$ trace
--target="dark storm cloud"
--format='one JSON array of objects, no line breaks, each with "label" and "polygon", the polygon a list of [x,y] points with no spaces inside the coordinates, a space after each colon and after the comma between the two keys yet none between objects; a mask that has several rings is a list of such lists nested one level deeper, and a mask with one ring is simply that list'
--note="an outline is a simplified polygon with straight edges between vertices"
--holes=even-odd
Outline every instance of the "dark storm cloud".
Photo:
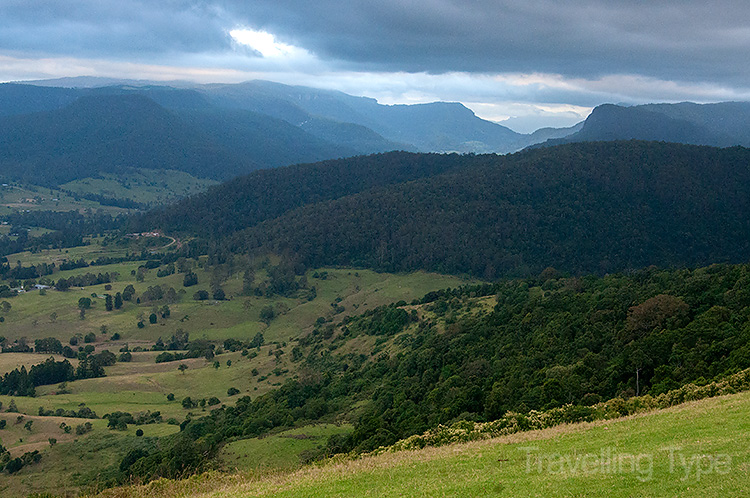
[{"label": "dark storm cloud", "polygon": [[130,0],[111,1],[105,0],[77,0],[62,2],[54,0],[11,0],[0,2],[0,17],[2,24],[0,31],[0,50],[43,56],[100,57],[145,60],[158,58],[165,55],[187,54],[226,50],[231,45],[226,30],[228,21],[217,6],[202,2]]},{"label": "dark storm cloud", "polygon": [[659,1],[627,2],[607,0],[563,2],[547,0],[433,0],[411,1],[380,0],[376,2],[359,0],[345,2],[322,0],[316,2],[256,0],[246,10],[238,3],[235,11],[278,34],[294,38],[296,42],[322,56],[375,65],[384,70],[498,72],[545,72],[588,77],[617,73],[642,74],[665,79],[742,81],[749,75],[750,9],[745,1]]},{"label": "dark storm cloud", "polygon": [[570,77],[595,78],[609,74],[636,74],[667,80],[702,81],[744,85],[750,73],[750,9],[745,1],[638,1],[588,0],[565,2],[546,0],[377,0],[349,0],[157,1],[135,0],[39,1],[7,0],[0,3],[0,50],[26,54],[116,58],[143,61],[157,61],[176,56],[229,52],[233,47],[227,30],[242,26],[269,31],[284,42],[300,46],[339,69],[444,73],[454,71],[490,73],[525,72],[557,73]]}]

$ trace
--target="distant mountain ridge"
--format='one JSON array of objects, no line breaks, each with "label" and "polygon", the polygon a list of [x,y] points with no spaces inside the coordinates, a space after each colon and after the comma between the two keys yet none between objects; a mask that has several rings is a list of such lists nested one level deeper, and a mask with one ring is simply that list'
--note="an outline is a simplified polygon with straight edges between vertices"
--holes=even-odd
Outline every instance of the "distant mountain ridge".
[{"label": "distant mountain ridge", "polygon": [[585,141],[638,140],[648,140],[723,147],[734,146],[750,146],[750,102],[728,102],[712,104],[686,103],[673,104],[651,104],[627,107],[611,104],[600,105],[594,109],[579,131],[568,136],[551,140],[542,144],[546,146]]},{"label": "distant mountain ridge", "polygon": [[398,143],[408,144],[418,152],[507,152],[518,149],[525,136],[500,125],[476,117],[473,112],[461,104],[443,102],[409,105],[381,105],[374,99],[363,97],[355,97],[341,92],[286,85],[264,81],[253,81],[237,85],[211,85],[205,89],[216,101],[229,106],[240,106],[293,122],[306,120],[311,115],[339,122],[355,123],[371,129],[383,137]]},{"label": "distant mountain ridge", "polygon": [[[439,102],[409,105],[383,105],[371,98],[353,96],[337,91],[287,85],[266,81],[250,81],[245,83],[197,85],[174,81],[171,86],[144,81],[85,78],[65,78],[60,80],[40,81],[29,84],[0,84],[0,115],[56,110],[83,95],[140,93],[148,97],[169,110],[176,110],[216,108],[248,111],[282,120],[319,139],[357,154],[366,154],[396,150],[427,152],[504,153],[516,151],[540,140],[565,136],[575,131],[567,129],[551,130],[546,134],[519,134],[499,124],[481,119],[462,104],[453,102]],[[34,94],[35,99],[15,97],[19,93]],[[332,154],[328,158],[341,157]]]}]

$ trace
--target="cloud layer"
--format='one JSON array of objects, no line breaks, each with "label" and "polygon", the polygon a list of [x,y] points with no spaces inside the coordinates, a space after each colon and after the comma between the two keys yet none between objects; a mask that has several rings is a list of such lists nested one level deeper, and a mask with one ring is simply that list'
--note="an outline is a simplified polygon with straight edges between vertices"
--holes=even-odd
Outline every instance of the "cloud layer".
[{"label": "cloud layer", "polygon": [[[65,70],[62,61],[76,62],[70,67],[108,76],[137,77],[141,68],[145,74],[166,76],[200,80],[232,81],[257,77],[304,84],[327,82],[329,87],[397,102],[442,99],[476,103],[475,109],[493,109],[493,114],[522,117],[524,107],[534,115],[569,113],[571,120],[593,106],[606,101],[636,102],[685,100],[710,101],[748,98],[750,87],[750,7],[746,2],[730,0],[703,2],[584,0],[561,2],[546,0],[421,0],[347,0],[283,0],[219,0],[189,1],[105,0],[37,1],[7,0],[0,4],[0,80],[77,75]],[[236,33],[255,34],[254,45]]]}]

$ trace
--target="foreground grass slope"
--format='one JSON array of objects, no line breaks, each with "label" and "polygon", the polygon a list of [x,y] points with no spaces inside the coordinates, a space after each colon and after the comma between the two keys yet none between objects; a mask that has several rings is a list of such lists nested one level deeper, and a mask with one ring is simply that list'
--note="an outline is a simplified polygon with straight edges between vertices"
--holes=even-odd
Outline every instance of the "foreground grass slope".
[{"label": "foreground grass slope", "polygon": [[661,411],[616,420],[570,425],[483,441],[381,455],[305,468],[293,473],[255,478],[236,476],[205,475],[181,482],[159,481],[147,486],[108,490],[100,496],[104,498],[148,497],[241,498],[260,496],[296,497],[408,496],[589,497],[744,497],[750,482],[749,468],[750,452],[750,392],[684,404]]}]

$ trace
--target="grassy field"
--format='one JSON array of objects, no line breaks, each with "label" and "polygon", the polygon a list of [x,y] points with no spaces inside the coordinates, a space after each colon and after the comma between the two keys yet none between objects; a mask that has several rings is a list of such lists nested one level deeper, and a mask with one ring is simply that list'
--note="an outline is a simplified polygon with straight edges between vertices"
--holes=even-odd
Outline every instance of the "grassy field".
[{"label": "grassy field", "polygon": [[219,183],[212,180],[197,178],[183,172],[172,170],[163,170],[131,169],[117,174],[103,173],[100,177],[77,180],[61,185],[62,189],[80,193],[91,193],[119,199],[129,199],[140,203],[153,205],[167,203],[205,190],[210,186]]},{"label": "grassy field", "polygon": [[485,441],[379,455],[352,461],[329,462],[319,466],[306,467],[296,472],[259,477],[208,475],[181,482],[159,482],[148,486],[116,489],[104,492],[103,497],[162,497],[243,498],[261,496],[288,497],[354,497],[359,496],[404,497],[450,496],[461,497],[596,497],[619,498],[642,497],[745,497],[750,485],[750,392],[685,404],[665,410],[618,420],[562,426]]},{"label": "grassy field", "polygon": [[[137,261],[54,272],[52,280],[89,273],[118,275],[106,290],[105,284],[71,288],[67,291],[32,291],[7,299],[11,306],[0,323],[0,335],[11,342],[23,338],[33,346],[33,340],[54,336],[67,346],[74,337],[82,347],[84,336],[93,332],[95,351],[109,350],[119,355],[121,348],[135,349],[131,361],[107,367],[105,377],[37,387],[35,398],[0,396],[0,418],[7,420],[7,428],[0,431],[0,443],[9,449],[14,457],[35,449],[43,452],[42,462],[23,469],[18,475],[0,477],[0,496],[19,496],[40,490],[60,492],[77,490],[105,467],[118,462],[126,450],[144,439],[135,438],[135,429],[142,428],[145,438],[154,438],[173,433],[187,416],[200,416],[212,407],[183,408],[182,400],[188,396],[197,401],[214,397],[230,406],[238,396],[257,397],[277,387],[296,373],[291,353],[297,339],[311,329],[319,316],[333,321],[388,303],[420,297],[430,291],[473,282],[461,278],[421,272],[395,275],[363,270],[330,268],[307,271],[308,287],[315,286],[317,295],[310,301],[305,290],[297,297],[242,296],[242,273],[225,276],[221,283],[228,300],[194,301],[193,293],[201,289],[210,290],[213,273],[194,261],[192,271],[198,275],[199,285],[183,288],[183,273],[157,277],[157,269],[146,271],[141,282],[135,275],[142,263]],[[225,448],[220,461],[225,468],[264,471],[298,467],[305,454],[316,451],[330,434],[351,430],[351,426],[321,425],[258,439],[235,441]],[[200,358],[155,364],[156,352],[148,350],[160,338],[167,340],[180,329],[189,333],[191,339],[207,338],[219,346],[229,337],[248,341],[261,331],[266,345],[248,352],[223,352],[211,360]],[[93,431],[84,435],[67,434],[59,427],[62,422],[74,427],[85,420],[38,416],[39,410],[77,410],[83,404],[100,416],[117,411],[136,413],[159,411],[163,422],[146,426],[129,426],[126,431],[109,431],[106,420],[92,420]],[[10,255],[8,261],[25,265],[121,256],[134,247],[102,246],[97,239],[84,247]],[[139,298],[151,286],[174,287],[178,300],[169,304],[170,316],[149,324],[149,315],[165,303],[125,302],[121,310],[105,311],[104,295],[122,291],[128,285],[133,285]],[[42,362],[51,355],[41,353],[0,353],[0,374]],[[272,306],[278,314],[269,324],[260,320],[261,309]],[[81,320],[77,301],[87,296],[93,303]],[[268,277],[261,267],[255,272],[257,283]],[[18,413],[6,412],[12,400],[17,405]],[[227,394],[229,387],[241,391],[233,398]],[[189,367],[183,373],[177,369],[180,363]],[[98,453],[102,458],[90,458],[89,452]],[[31,431],[24,427],[32,419]],[[49,437],[58,441],[52,447]]]},{"label": "grassy field", "polygon": [[[183,172],[171,170],[158,171],[133,168],[116,174],[103,173],[100,177],[80,179],[54,188],[11,183],[0,185],[0,216],[21,211],[78,211],[95,210],[115,215],[134,211],[118,207],[103,205],[98,202],[79,197],[74,194],[95,194],[110,198],[125,199],[152,206],[169,203],[184,197],[201,192],[218,182],[211,180],[197,178]],[[43,229],[32,229],[31,236],[41,235]]]},{"label": "grassy field", "polygon": [[[26,496],[32,493],[52,493],[56,496],[77,496],[82,487],[95,483],[100,472],[107,467],[119,463],[123,453],[147,443],[154,438],[162,437],[180,430],[177,426],[162,424],[137,426],[145,432],[141,438],[135,435],[136,427],[129,427],[127,431],[114,431],[106,428],[107,420],[90,420],[94,429],[85,435],[65,434],[58,424],[62,422],[74,427],[87,421],[73,418],[26,416],[21,423],[15,424],[16,415],[2,413],[0,417],[8,419],[8,428],[1,431],[5,445],[7,440],[12,440],[11,451],[14,455],[37,449],[44,454],[40,462],[13,475],[3,474],[0,480],[0,495],[4,497]],[[31,433],[22,427],[27,420],[34,420]],[[49,441],[50,436],[58,440],[53,447]]]},{"label": "grassy field", "polygon": [[352,430],[352,425],[321,424],[291,430],[265,437],[240,440],[230,443],[223,448],[219,456],[221,462],[224,468],[230,471],[246,471],[261,472],[269,470],[289,470],[299,467],[305,452],[313,452],[325,444],[328,437],[334,434],[346,433]]},{"label": "grassy field", "polygon": [[[338,319],[388,303],[420,297],[430,291],[474,282],[457,277],[421,272],[406,274],[382,274],[367,270],[337,269],[315,269],[307,272],[308,286],[316,286],[317,296],[312,302],[305,298],[241,296],[242,280],[238,272],[221,283],[228,300],[195,301],[192,297],[197,290],[210,290],[211,272],[196,265],[193,270],[198,276],[199,284],[188,288],[182,286],[184,274],[156,277],[157,269],[146,271],[143,282],[138,282],[133,274],[143,262],[128,262],[119,264],[82,268],[54,273],[53,280],[88,273],[103,273],[118,274],[109,291],[104,283],[83,288],[74,287],[65,292],[49,290],[42,296],[39,291],[31,291],[8,300],[12,306],[0,328],[0,334],[11,341],[23,337],[30,340],[55,336],[65,343],[74,335],[97,334],[97,347],[122,347],[122,342],[154,341],[160,337],[167,339],[179,329],[190,333],[191,337],[220,341],[231,338],[249,340],[258,332],[263,333],[267,342],[282,342],[292,340],[310,328],[318,317]],[[156,306],[161,307],[163,302],[151,304],[127,302],[122,309],[110,312],[104,311],[104,295],[122,291],[128,285],[133,285],[138,297],[151,286],[173,287],[178,293],[178,302],[170,304],[170,318],[158,320],[157,324],[149,324],[147,319]],[[21,253],[8,256],[8,261],[19,261],[24,265],[82,259],[89,261],[102,256],[123,256],[127,249],[122,247],[103,247],[94,241],[91,245],[63,250],[49,250],[36,253]],[[260,311],[267,306],[272,306],[280,312],[268,325],[260,320]],[[92,308],[86,311],[85,319],[80,321],[78,301],[82,297],[92,298]],[[123,340],[113,345],[107,339],[118,332]],[[145,328],[137,328],[139,317],[147,323]],[[106,326],[108,334],[100,335],[101,326]],[[256,278],[264,279],[264,271],[259,271]],[[327,278],[313,278],[324,271]],[[338,303],[337,312],[331,306]]]},{"label": "grassy field", "polygon": [[[28,185],[9,184],[0,186],[0,216],[20,211],[39,211],[43,210],[54,211],[74,211],[97,210],[115,215],[127,212],[128,210],[112,206],[103,206],[97,202],[84,199],[76,199],[71,195],[60,190]],[[39,233],[32,233],[33,236]]]}]

